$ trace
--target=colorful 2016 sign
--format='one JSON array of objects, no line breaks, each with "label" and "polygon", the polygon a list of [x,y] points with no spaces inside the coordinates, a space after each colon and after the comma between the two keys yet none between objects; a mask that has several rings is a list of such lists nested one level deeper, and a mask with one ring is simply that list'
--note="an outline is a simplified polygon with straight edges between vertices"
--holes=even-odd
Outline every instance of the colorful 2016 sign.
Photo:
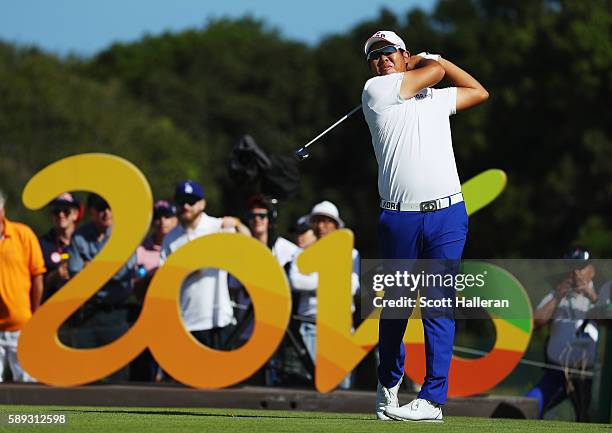
[{"label": "colorful 2016 sign", "polygon": [[[76,349],[63,345],[57,337],[58,328],[121,267],[146,235],[152,216],[152,195],[149,184],[138,168],[122,158],[104,154],[83,154],[63,159],[50,165],[35,175],[26,186],[23,195],[24,204],[31,209],[40,209],[56,196],[66,191],[93,191],[105,197],[113,210],[114,224],[113,234],[100,254],[37,311],[22,331],[18,353],[21,365],[33,376],[43,383],[58,386],[75,386],[99,380],[127,364],[147,347],[164,370],[185,385],[202,388],[221,388],[241,382],[258,370],[278,348],[288,324],[291,308],[290,289],[284,272],[267,248],[252,238],[237,234],[213,234],[193,240],[173,254],[154,276],[148,289],[140,316],[127,333],[108,345],[91,349]],[[321,392],[331,391],[353,369],[378,342],[378,320],[366,320],[352,333],[351,292],[351,255],[354,235],[348,230],[339,230],[317,242],[300,256],[298,264],[303,273],[319,272],[315,386]],[[192,271],[206,267],[226,269],[243,283],[252,298],[255,314],[254,332],[247,343],[233,351],[218,351],[199,344],[183,326],[178,303],[180,287],[183,280]],[[500,312],[490,311],[497,333],[495,346],[489,354],[476,360],[452,357],[449,396],[480,394],[496,385],[512,371],[526,350],[531,334],[531,311],[527,297],[520,284],[501,268],[482,264],[505,289],[507,298],[516,300],[524,320],[505,320]],[[503,190],[506,180],[504,173],[498,170],[488,170],[465,183],[462,188],[469,213],[473,213],[495,199]],[[421,382],[424,375],[424,354],[422,326],[420,320],[410,320],[404,341],[408,344],[406,372],[415,382]],[[479,376],[478,382],[465,379]]]}]

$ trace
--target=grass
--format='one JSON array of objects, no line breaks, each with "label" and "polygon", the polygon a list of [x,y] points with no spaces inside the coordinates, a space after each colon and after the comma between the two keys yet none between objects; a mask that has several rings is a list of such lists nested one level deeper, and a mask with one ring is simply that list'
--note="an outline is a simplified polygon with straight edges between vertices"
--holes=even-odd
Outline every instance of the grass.
[{"label": "grass", "polygon": [[[403,432],[418,433],[466,432],[473,433],[519,432],[538,433],[542,432],[567,433],[612,432],[610,425],[596,424],[580,424],[552,421],[528,420],[511,420],[459,417],[447,417],[444,424],[396,422],[382,422],[374,420],[370,414],[355,414],[285,411],[217,409],[149,408],[53,406],[34,406],[0,405],[0,432],[68,432],[91,433],[95,432],[114,433],[129,432],[146,433],[165,432],[264,433],[282,432],[287,433],[309,432],[324,433],[366,433]],[[7,425],[8,414],[66,414],[68,422],[63,426],[41,425]]]}]

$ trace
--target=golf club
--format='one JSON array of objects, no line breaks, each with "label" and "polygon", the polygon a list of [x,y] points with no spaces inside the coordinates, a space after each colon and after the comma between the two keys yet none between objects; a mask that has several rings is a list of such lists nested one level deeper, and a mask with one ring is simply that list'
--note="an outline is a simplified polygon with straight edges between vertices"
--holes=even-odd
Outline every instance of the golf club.
[{"label": "golf club", "polygon": [[303,160],[309,157],[309,152],[308,154],[307,147],[309,146],[327,133],[345,120],[349,117],[356,112],[361,109],[361,104],[354,108],[349,112],[313,139],[295,152],[295,156],[296,156],[298,160]]}]

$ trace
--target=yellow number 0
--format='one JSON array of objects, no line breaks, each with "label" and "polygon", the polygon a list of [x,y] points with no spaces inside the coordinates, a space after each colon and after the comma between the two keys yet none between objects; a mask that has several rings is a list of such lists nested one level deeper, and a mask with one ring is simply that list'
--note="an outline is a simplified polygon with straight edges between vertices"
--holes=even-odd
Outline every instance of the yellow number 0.
[{"label": "yellow number 0", "polygon": [[[63,159],[46,167],[31,179],[24,190],[23,201],[29,209],[40,209],[61,192],[80,190],[97,192],[108,201],[113,211],[114,223],[113,233],[106,246],[88,266],[42,306],[22,330],[18,354],[21,365],[33,376],[43,383],[60,386],[78,385],[97,380],[119,369],[148,347],[162,368],[178,380],[190,386],[216,388],[237,383],[247,378],[263,365],[280,343],[288,323],[291,306],[289,288],[285,275],[265,246],[250,238],[236,234],[215,234],[192,241],[172,255],[163,267],[158,270],[149,287],[139,319],[126,334],[110,344],[95,349],[75,349],[63,345],[56,336],[62,323],[104,284],[121,266],[133,252],[146,234],[151,219],[152,195],[148,182],[138,168],[122,158],[103,154],[84,154]],[[181,282],[192,271],[206,267],[226,269],[244,284],[252,298],[255,314],[254,334],[245,345],[233,351],[216,351],[200,344],[183,328],[178,303]]]}]

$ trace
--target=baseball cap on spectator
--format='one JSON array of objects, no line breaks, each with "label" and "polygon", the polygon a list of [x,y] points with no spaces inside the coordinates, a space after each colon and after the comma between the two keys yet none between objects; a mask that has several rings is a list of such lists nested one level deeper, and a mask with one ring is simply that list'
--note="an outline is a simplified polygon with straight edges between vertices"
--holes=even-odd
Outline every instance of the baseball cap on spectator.
[{"label": "baseball cap on spectator", "polygon": [[312,228],[310,221],[309,215],[304,215],[299,218],[291,228],[291,232],[297,234],[295,235],[300,235],[306,232]]},{"label": "baseball cap on spectator", "polygon": [[77,214],[75,222],[78,223],[83,216],[84,210],[82,203],[72,194],[67,192],[60,195],[53,200],[49,203],[49,207],[52,213],[59,216],[59,212],[67,208],[72,208],[77,210]]},{"label": "baseball cap on spectator", "polygon": [[93,208],[97,210],[98,211],[102,211],[106,209],[110,209],[110,207],[107,201],[99,195],[95,193],[90,193],[87,198],[87,208]]},{"label": "baseball cap on spectator", "polygon": [[204,191],[201,185],[191,180],[188,180],[177,183],[175,190],[174,196],[175,200],[179,197],[189,196],[196,197],[199,199],[205,199]]},{"label": "baseball cap on spectator", "polygon": [[566,251],[563,257],[565,259],[582,260],[586,261],[590,259],[590,255],[589,251],[584,248],[578,247],[573,248],[573,249]]},{"label": "baseball cap on spectator", "polygon": [[329,201],[324,201],[315,205],[312,209],[310,216],[310,221],[315,216],[325,216],[333,220],[337,223],[339,229],[340,228],[344,227],[344,221],[340,218],[338,209],[334,204]]},{"label": "baseball cap on spectator", "polygon": [[393,45],[397,45],[405,51],[406,50],[406,46],[404,42],[397,34],[392,31],[384,30],[379,30],[366,40],[364,47],[364,53],[367,55],[371,46],[377,42],[384,41],[388,42]]},{"label": "baseball cap on spectator", "polygon": [[49,206],[54,207],[68,206],[80,209],[80,201],[72,194],[67,192],[58,196],[54,200],[50,202]]},{"label": "baseball cap on spectator", "polygon": [[163,217],[169,218],[170,217],[176,216],[176,207],[167,201],[165,200],[159,200],[154,204],[153,219],[157,220]]}]

